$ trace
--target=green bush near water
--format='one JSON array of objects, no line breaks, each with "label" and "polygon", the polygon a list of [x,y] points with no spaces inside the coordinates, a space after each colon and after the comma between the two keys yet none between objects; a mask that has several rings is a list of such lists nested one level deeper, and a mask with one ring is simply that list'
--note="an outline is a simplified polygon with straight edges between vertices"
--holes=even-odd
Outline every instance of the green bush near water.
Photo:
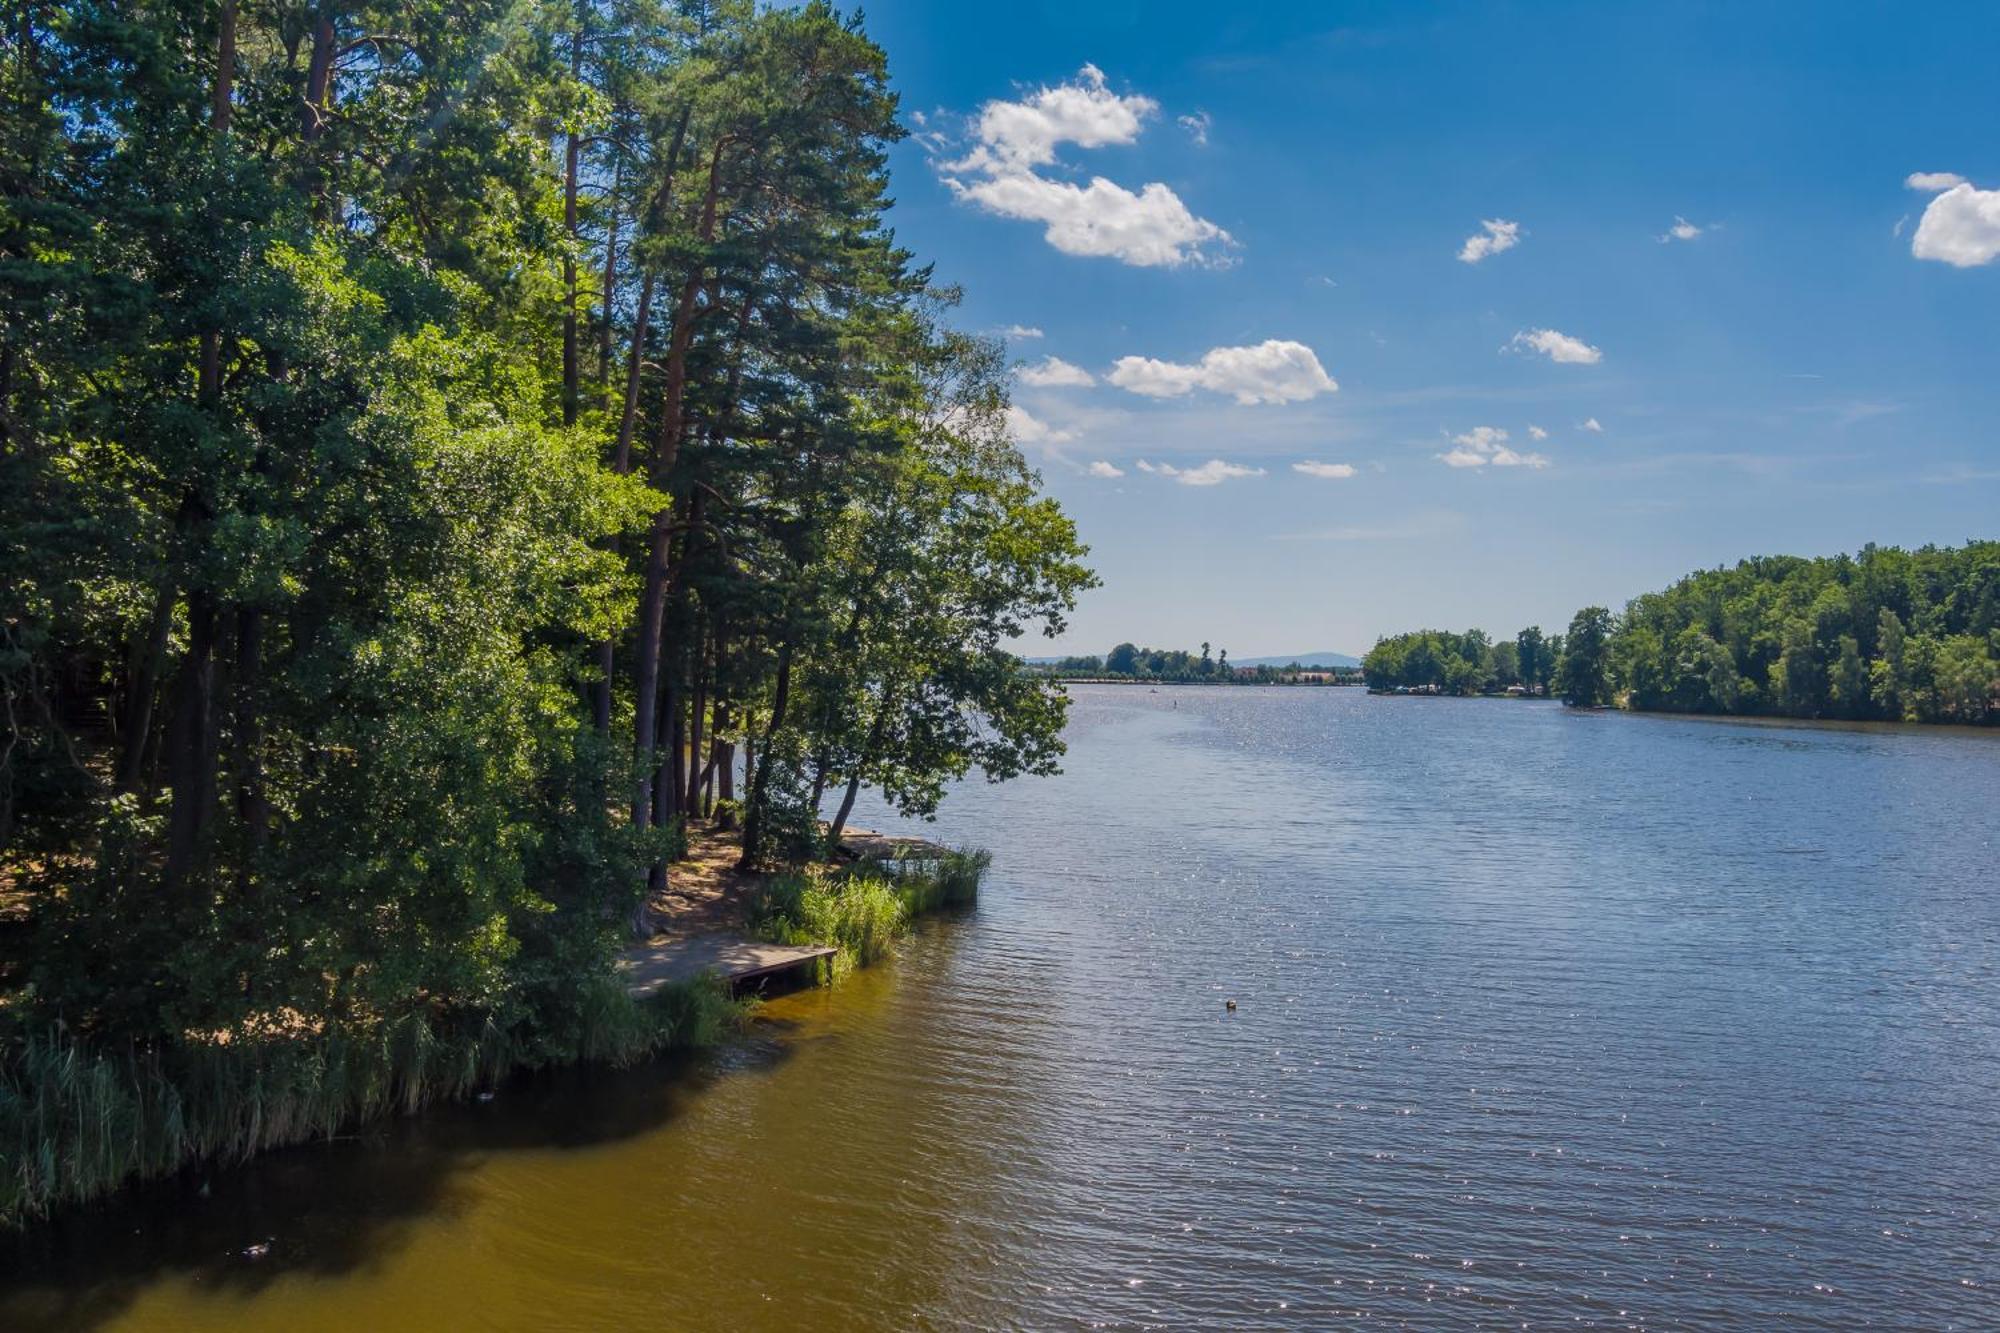
[{"label": "green bush near water", "polygon": [[834,961],[835,974],[877,962],[911,929],[916,918],[929,912],[972,904],[991,856],[983,852],[954,852],[935,862],[867,862],[844,870],[817,866],[771,878],[749,903],[748,926],[758,937],[781,944],[831,944],[839,950]]},{"label": "green bush near water", "polygon": [[327,1138],[354,1126],[489,1087],[519,1069],[586,1060],[624,1065],[661,1049],[713,1045],[737,1013],[718,987],[678,986],[641,1005],[606,977],[583,996],[581,1022],[568,1050],[554,1052],[544,1040],[530,1046],[488,1017],[459,1023],[414,1013],[361,1032],[340,1027],[315,1036],[277,1035],[102,1051],[55,1027],[16,1036],[0,1054],[0,1227],[45,1214],[55,1207],[96,1197],[133,1180],[159,1177],[196,1162],[235,1163],[268,1148]]}]

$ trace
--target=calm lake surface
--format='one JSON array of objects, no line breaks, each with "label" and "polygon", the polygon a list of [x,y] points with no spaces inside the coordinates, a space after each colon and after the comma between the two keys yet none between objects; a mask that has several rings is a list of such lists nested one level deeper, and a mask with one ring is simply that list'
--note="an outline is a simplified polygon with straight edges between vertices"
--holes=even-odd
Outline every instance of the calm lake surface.
[{"label": "calm lake surface", "polygon": [[979,909],[932,925],[890,965],[769,1004],[750,1039],[702,1063],[536,1082],[339,1143],[281,1153],[241,1170],[151,1189],[0,1248],[0,1327],[359,1329],[1332,1327],[2000,1328],[2000,737],[1938,731],[1805,729],[1569,712],[1545,703],[1371,698],[1354,689],[1078,689],[1065,777],[957,792],[936,831],[996,852]]}]

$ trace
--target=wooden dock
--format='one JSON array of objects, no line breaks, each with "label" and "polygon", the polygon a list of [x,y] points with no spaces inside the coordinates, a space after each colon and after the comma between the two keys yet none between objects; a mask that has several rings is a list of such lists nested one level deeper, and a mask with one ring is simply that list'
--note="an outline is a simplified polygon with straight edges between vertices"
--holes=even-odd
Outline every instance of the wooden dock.
[{"label": "wooden dock", "polygon": [[837,953],[833,947],[822,945],[791,946],[766,943],[728,932],[714,932],[661,939],[628,950],[615,965],[634,999],[648,998],[669,985],[695,980],[705,974],[713,974],[731,987],[814,963]]},{"label": "wooden dock", "polygon": [[840,838],[839,852],[850,859],[869,859],[887,861],[938,861],[952,854],[952,849],[932,841],[910,835],[890,835],[868,830],[849,830]]}]

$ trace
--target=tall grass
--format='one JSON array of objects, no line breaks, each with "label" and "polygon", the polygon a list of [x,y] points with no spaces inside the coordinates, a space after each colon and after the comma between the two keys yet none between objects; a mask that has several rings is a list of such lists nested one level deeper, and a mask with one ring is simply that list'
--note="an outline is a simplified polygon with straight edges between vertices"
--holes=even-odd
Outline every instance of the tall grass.
[{"label": "tall grass", "polygon": [[[0,1225],[15,1224],[62,1204],[96,1197],[132,1180],[159,1176],[198,1161],[235,1162],[268,1148],[323,1138],[378,1117],[469,1095],[529,1063],[519,1042],[489,1018],[446,1026],[433,1015],[414,1013],[361,1030],[338,1028],[306,1036],[280,1035],[102,1051],[54,1027],[19,1034],[0,1051]],[[676,986],[641,1006],[608,978],[592,984],[584,999],[581,1032],[567,1058],[627,1063],[665,1046],[693,1046],[715,1042],[735,1011],[718,989],[703,985]]]},{"label": "tall grass", "polygon": [[843,869],[819,866],[771,877],[753,897],[748,908],[748,925],[758,937],[780,944],[831,944],[838,950],[833,964],[836,975],[857,966],[870,966],[891,951],[896,941],[909,933],[916,917],[925,913],[972,904],[991,857],[982,852],[954,852],[941,859],[870,862]]}]

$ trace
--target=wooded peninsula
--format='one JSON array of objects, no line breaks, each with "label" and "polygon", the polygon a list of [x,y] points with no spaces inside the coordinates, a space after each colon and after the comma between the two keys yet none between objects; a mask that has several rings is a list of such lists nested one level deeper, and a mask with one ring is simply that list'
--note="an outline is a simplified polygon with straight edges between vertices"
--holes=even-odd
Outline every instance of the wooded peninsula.
[{"label": "wooded peninsula", "polygon": [[[748,0],[240,5],[237,0],[64,3],[19,5],[0,43],[0,650],[0,930],[0,1222],[198,1158],[331,1133],[357,1117],[468,1091],[515,1067],[632,1055],[709,1030],[715,1000],[697,989],[642,1010],[612,977],[613,955],[647,920],[689,820],[737,830],[746,868],[810,861],[838,835],[864,783],[904,813],[929,814],[955,778],[1052,772],[1066,700],[1004,647],[1028,632],[1056,633],[1091,576],[1074,529],[1009,439],[1004,348],[950,326],[954,298],[891,234],[885,149],[902,135],[881,49],[825,3],[760,9]],[[773,921],[827,916],[827,903],[798,895]]]},{"label": "wooded peninsula", "polygon": [[1583,608],[1560,637],[1527,628],[1513,641],[1492,641],[1483,632],[1422,631],[1383,638],[1363,659],[1371,688],[1465,695],[1501,692],[1558,693],[1570,704],[1682,713],[2000,725],[2000,542],[1985,541],[1954,548],[1927,546],[1912,552],[1875,546],[1831,558],[1761,557],[1690,575],[1663,591],[1637,597],[1617,616],[1602,607]]}]

